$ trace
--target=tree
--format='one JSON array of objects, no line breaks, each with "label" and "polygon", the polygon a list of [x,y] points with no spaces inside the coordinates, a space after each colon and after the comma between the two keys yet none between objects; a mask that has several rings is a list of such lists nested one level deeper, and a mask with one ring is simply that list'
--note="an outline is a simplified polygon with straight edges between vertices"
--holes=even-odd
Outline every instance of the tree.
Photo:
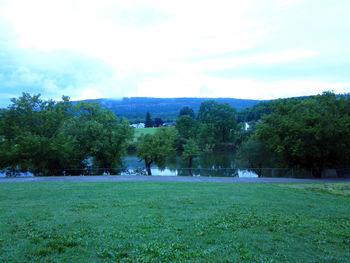
[{"label": "tree", "polygon": [[45,101],[40,99],[40,94],[32,96],[27,93],[23,93],[21,97],[12,99],[12,104],[6,109],[1,110],[0,127],[0,136],[1,140],[0,155],[0,166],[11,170],[18,169],[22,171],[29,171],[35,174],[50,174],[55,173],[55,170],[70,163],[72,151],[69,137],[65,138],[60,135],[58,131],[63,122],[71,118],[71,104],[68,97],[63,96],[61,102]]},{"label": "tree", "polygon": [[176,128],[178,131],[180,138],[184,140],[191,139],[193,139],[197,137],[199,129],[199,122],[188,115],[183,115],[176,120]]},{"label": "tree", "polygon": [[350,164],[350,112],[349,99],[343,96],[337,96],[330,92],[326,92],[321,95],[306,98],[286,99],[275,101],[272,106],[272,113],[264,117],[262,122],[257,124],[256,133],[257,139],[266,144],[267,149],[282,154],[285,161],[290,167],[307,168],[312,168],[315,177],[320,177],[325,170],[329,168],[345,167]]},{"label": "tree", "polygon": [[263,175],[263,168],[273,167],[277,167],[281,166],[281,161],[278,154],[267,149],[264,143],[257,140],[252,136],[244,141],[240,147],[237,153],[236,157],[237,165],[242,168],[246,168],[251,171],[255,173],[260,177],[264,176]]},{"label": "tree", "polygon": [[195,114],[193,109],[187,106],[186,106],[182,108],[179,113],[179,117],[188,115],[189,116],[194,119],[195,118]]},{"label": "tree", "polygon": [[163,125],[164,121],[160,118],[156,118],[155,117],[154,122],[155,127],[158,127]]},{"label": "tree", "polygon": [[237,115],[236,110],[226,103],[218,103],[212,100],[202,103],[199,110],[198,115],[199,120],[202,125],[200,130],[201,144],[202,148],[206,145],[212,144],[213,141],[217,145],[224,145],[229,143],[233,143],[234,138],[235,134],[238,129],[237,120]]},{"label": "tree", "polygon": [[6,109],[0,111],[0,167],[13,170],[29,171],[37,175],[51,175],[60,174],[64,168],[86,168],[88,158],[92,158],[96,166],[103,167],[119,166],[126,147],[126,141],[132,138],[132,131],[127,122],[122,123],[117,119],[112,111],[102,108],[100,104],[94,103],[78,103],[73,107],[68,97],[63,97],[61,102],[47,101],[41,100],[39,95],[24,94],[17,99],[12,99],[12,104]]},{"label": "tree", "polygon": [[183,160],[187,160],[188,162],[189,173],[192,177],[193,175],[192,170],[193,162],[193,158],[197,157],[200,155],[200,151],[198,146],[194,140],[192,139],[188,139],[186,143],[183,145],[184,151],[182,152],[182,156],[181,156]]},{"label": "tree", "polygon": [[157,129],[156,133],[153,135],[150,134],[142,135],[139,139],[137,147],[137,156],[142,160],[144,160],[146,168],[148,175],[151,175],[151,165],[152,163],[156,164],[159,168],[164,168],[165,163],[166,159],[174,155],[175,151],[174,144],[177,137],[177,133],[176,129],[172,128],[162,128]]},{"label": "tree", "polygon": [[86,167],[88,158],[92,158],[95,166],[102,168],[121,167],[121,158],[125,153],[127,142],[131,140],[133,136],[133,129],[129,127],[129,123],[125,121],[121,122],[119,120],[111,110],[101,107],[100,103],[90,102],[82,102],[74,105],[74,117],[66,123],[61,132],[68,137],[72,137],[74,141],[73,145],[77,152],[75,155],[75,159],[77,167],[82,168]]},{"label": "tree", "polygon": [[146,128],[153,127],[153,124],[150,113],[148,112],[146,113],[145,122],[145,126]]}]

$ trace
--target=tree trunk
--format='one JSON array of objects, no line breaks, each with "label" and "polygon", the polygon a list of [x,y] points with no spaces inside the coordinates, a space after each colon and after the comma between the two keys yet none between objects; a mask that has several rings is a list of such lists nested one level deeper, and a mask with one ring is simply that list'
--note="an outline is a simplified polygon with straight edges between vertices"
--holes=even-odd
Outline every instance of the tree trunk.
[{"label": "tree trunk", "polygon": [[149,160],[145,159],[145,164],[147,172],[147,173],[150,177],[152,175],[151,170],[151,165],[152,161],[147,161]]},{"label": "tree trunk", "polygon": [[193,176],[192,169],[192,162],[193,158],[189,158],[189,172],[190,176]]}]

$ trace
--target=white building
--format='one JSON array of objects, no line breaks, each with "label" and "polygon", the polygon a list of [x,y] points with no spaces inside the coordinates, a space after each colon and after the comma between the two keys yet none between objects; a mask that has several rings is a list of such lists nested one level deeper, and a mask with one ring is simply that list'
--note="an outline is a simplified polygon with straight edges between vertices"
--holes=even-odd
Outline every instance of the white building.
[{"label": "white building", "polygon": [[136,128],[145,128],[145,124],[143,123],[138,123],[136,124],[132,124],[129,126]]}]

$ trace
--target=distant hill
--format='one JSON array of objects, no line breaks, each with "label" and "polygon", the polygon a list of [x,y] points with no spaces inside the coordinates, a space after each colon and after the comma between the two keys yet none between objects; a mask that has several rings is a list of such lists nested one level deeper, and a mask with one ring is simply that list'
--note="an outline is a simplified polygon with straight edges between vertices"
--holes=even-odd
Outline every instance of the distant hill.
[{"label": "distant hill", "polygon": [[115,112],[119,118],[127,118],[131,121],[144,120],[146,112],[150,112],[152,118],[162,118],[164,121],[169,120],[175,120],[178,116],[180,109],[186,106],[190,107],[197,113],[201,103],[210,100],[214,100],[219,103],[228,103],[238,111],[241,111],[247,108],[249,108],[261,102],[260,100],[237,99],[231,98],[161,98],[139,97],[130,97],[132,98],[114,99],[104,99],[86,100],[89,101],[94,101],[98,102],[103,106],[108,108]]}]

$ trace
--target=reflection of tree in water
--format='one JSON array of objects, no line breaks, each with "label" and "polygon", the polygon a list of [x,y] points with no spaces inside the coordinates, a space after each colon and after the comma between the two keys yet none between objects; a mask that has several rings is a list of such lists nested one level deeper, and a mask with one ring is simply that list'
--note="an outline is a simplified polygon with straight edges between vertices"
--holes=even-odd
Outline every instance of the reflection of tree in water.
[{"label": "reflection of tree in water", "polygon": [[200,156],[199,163],[201,168],[211,168],[215,169],[220,168],[234,168],[233,160],[234,160],[233,154],[229,152],[228,153],[224,152],[216,152],[218,153],[214,153],[204,154]]},{"label": "reflection of tree in water", "polygon": [[199,172],[201,176],[213,176],[228,177],[237,176],[238,174],[237,170],[233,169],[235,168],[234,163],[234,157],[232,153],[230,152],[212,152],[214,153],[205,154],[201,156],[199,160],[200,168],[204,168],[199,171]]},{"label": "reflection of tree in water", "polygon": [[[193,166],[192,170],[193,176],[214,176],[227,177],[238,176],[238,172],[233,168],[235,168],[234,161],[235,160],[234,155],[230,152],[213,152],[204,154],[199,157],[193,159]],[[177,169],[177,175],[182,176],[191,176],[188,167],[188,162],[183,160],[179,157],[175,157],[167,160],[165,165],[167,170],[168,169],[175,172]],[[142,164],[136,156],[135,154],[129,152],[129,156],[124,158],[124,164],[128,169],[143,168]],[[153,164],[152,167],[157,168]],[[225,168],[232,168],[230,169],[223,169]]]}]

